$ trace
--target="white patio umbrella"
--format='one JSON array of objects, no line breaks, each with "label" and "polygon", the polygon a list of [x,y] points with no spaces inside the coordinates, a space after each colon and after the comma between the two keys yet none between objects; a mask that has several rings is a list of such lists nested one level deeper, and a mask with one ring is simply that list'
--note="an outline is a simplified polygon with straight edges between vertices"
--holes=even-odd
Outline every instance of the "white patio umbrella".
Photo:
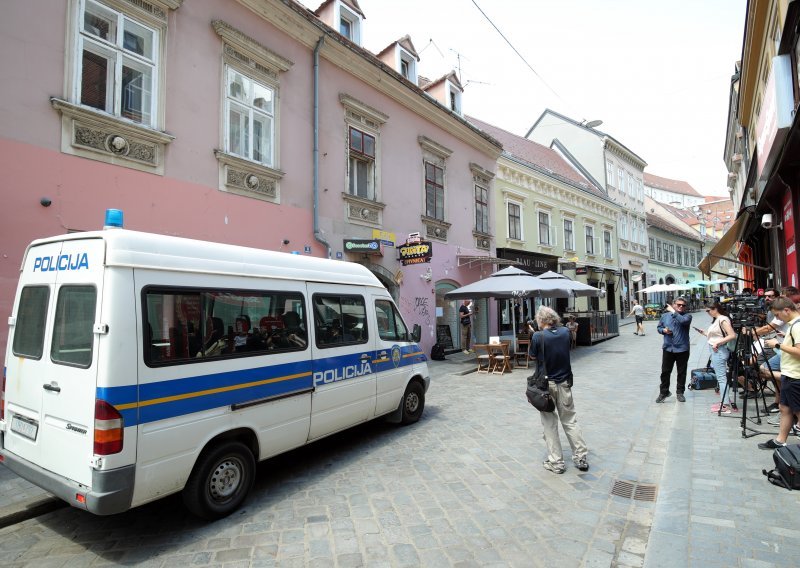
[{"label": "white patio umbrella", "polygon": [[656,284],[639,290],[638,289],[637,293],[653,293],[669,291],[672,290],[665,284]]}]

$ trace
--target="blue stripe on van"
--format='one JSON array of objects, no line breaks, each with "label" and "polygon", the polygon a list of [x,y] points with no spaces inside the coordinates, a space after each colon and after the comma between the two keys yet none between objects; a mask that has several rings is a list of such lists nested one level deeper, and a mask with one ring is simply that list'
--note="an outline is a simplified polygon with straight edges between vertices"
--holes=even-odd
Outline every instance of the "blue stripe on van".
[{"label": "blue stripe on van", "polygon": [[[174,417],[210,409],[294,392],[314,387],[311,359],[298,362],[188,377],[145,384],[114,387],[97,387],[96,397],[107,401],[120,411],[126,426],[130,426]],[[367,350],[335,357],[318,358],[313,365],[315,371],[335,370],[362,364],[362,355],[368,353],[372,373],[407,365],[426,360],[424,353],[415,345],[397,348],[399,357],[393,357],[393,350],[387,350],[388,357],[384,359],[374,359],[375,351]]]}]

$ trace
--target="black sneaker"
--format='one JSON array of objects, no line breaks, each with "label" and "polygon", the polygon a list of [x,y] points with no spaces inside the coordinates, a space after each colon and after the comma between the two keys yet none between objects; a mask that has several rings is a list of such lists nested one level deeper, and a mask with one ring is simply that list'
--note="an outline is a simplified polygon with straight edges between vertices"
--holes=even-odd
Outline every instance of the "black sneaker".
[{"label": "black sneaker", "polygon": [[678,393],[677,396],[677,400],[680,402],[685,402],[686,400],[684,394],[680,393]]},{"label": "black sneaker", "polygon": [[779,442],[775,439],[771,439],[766,442],[761,443],[757,444],[760,449],[772,450],[783,447],[787,444]]},{"label": "black sneaker", "polygon": [[658,403],[663,403],[666,398],[672,395],[669,392],[665,394],[660,394],[657,398],[655,402]]},{"label": "black sneaker", "polygon": [[776,403],[772,403],[767,407],[767,411],[770,413],[777,413],[781,410],[779,410],[779,405]]}]

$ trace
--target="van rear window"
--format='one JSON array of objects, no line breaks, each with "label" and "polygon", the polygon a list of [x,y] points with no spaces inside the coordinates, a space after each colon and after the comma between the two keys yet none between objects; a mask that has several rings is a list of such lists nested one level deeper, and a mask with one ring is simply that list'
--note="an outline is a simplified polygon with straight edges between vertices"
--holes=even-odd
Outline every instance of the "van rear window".
[{"label": "van rear window", "polygon": [[96,290],[94,286],[81,286],[70,285],[61,287],[58,293],[51,351],[52,362],[86,368],[92,364],[93,340],[94,336],[93,329],[95,319],[96,303]]},{"label": "van rear window", "polygon": [[14,355],[40,360],[43,352],[43,344],[47,311],[49,299],[49,288],[45,286],[26,286],[21,293],[16,322],[12,350]]}]

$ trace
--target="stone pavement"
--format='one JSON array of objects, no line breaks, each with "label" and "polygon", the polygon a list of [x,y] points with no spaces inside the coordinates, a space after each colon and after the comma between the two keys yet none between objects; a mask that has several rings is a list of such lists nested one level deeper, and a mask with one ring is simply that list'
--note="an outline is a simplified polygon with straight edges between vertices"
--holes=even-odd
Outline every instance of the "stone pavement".
[{"label": "stone pavement", "polygon": [[[625,326],[620,337],[574,351],[575,391],[578,419],[590,449],[590,470],[584,474],[573,468],[567,452],[567,473],[557,476],[541,468],[545,453],[538,414],[524,400],[526,369],[517,369],[503,376],[477,375],[469,358],[460,353],[431,364],[432,378],[425,415],[417,425],[401,428],[375,421],[261,464],[254,492],[241,511],[216,523],[204,523],[187,514],[176,496],[111,517],[99,518],[69,507],[0,529],[0,555],[5,566],[56,566],[122,564],[156,566],[194,565],[235,566],[725,566],[760,567],[793,565],[800,556],[800,530],[789,523],[800,504],[800,494],[769,485],[760,469],[773,467],[771,452],[758,450],[756,444],[769,438],[765,435],[742,439],[739,419],[711,414],[708,407],[718,398],[712,391],[687,392],[687,403],[677,403],[674,396],[657,405],[661,337],[655,331],[655,322],[646,322],[647,336],[637,337]],[[701,337],[695,334],[690,369],[705,364]],[[706,314],[694,314],[700,328],[708,325]],[[773,433],[776,428],[762,424],[757,428]]]}]

